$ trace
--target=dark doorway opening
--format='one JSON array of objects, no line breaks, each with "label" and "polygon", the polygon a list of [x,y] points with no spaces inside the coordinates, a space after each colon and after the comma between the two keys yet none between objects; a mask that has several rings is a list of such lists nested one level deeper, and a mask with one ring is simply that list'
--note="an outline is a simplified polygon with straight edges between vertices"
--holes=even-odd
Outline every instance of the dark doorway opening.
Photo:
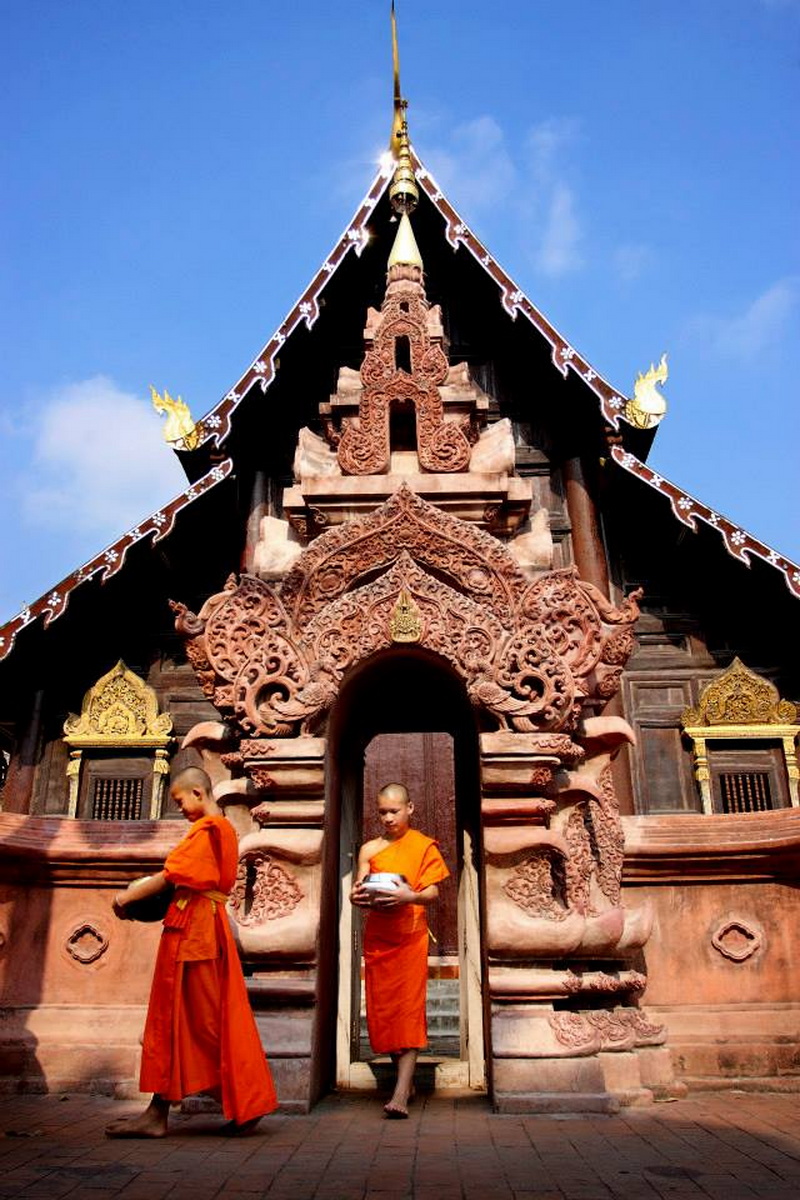
[{"label": "dark doorway opening", "polygon": [[[358,847],[372,832],[371,820],[376,792],[385,782],[404,782],[417,806],[414,825],[440,841],[452,877],[441,889],[444,894],[431,925],[436,939],[429,952],[429,1065],[433,1076],[482,1087],[484,1062],[481,980],[483,976],[479,912],[480,848],[478,738],[475,720],[463,683],[446,662],[418,648],[403,647],[375,656],[354,672],[341,691],[328,728],[330,835],[338,825],[339,927],[326,942],[338,951],[336,1083],[344,1087],[374,1086],[375,1065],[364,1034],[362,1005],[361,920],[347,899]],[[446,992],[444,1020],[437,999]]]}]

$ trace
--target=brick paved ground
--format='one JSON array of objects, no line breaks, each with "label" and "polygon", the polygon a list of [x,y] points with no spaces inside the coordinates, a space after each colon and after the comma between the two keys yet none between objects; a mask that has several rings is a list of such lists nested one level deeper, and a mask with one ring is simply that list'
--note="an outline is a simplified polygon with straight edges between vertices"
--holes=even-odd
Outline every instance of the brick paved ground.
[{"label": "brick paved ground", "polygon": [[158,1142],[109,1141],[103,1135],[104,1124],[135,1107],[99,1097],[18,1097],[0,1099],[0,1200],[10,1197],[103,1200],[256,1200],[480,1200],[690,1200],[798,1199],[800,1195],[800,1097],[723,1093],[604,1116],[552,1117],[493,1115],[482,1097],[445,1094],[417,1102],[408,1122],[386,1122],[374,1098],[329,1098],[308,1116],[274,1116],[265,1120],[257,1137],[233,1141],[216,1135],[222,1118],[206,1115],[173,1117],[174,1136]]}]

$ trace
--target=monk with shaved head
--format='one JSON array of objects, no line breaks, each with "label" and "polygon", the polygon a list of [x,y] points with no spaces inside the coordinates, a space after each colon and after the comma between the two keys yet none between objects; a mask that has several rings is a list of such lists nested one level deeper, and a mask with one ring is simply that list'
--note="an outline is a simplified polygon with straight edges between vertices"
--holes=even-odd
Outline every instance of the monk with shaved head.
[{"label": "monk with shaved head", "polygon": [[[450,875],[434,840],[409,827],[414,806],[404,785],[392,782],[381,789],[377,801],[378,815],[383,831],[382,836],[366,843],[359,852],[356,880],[350,897],[353,904],[369,910],[364,933],[365,984],[368,1031],[373,1051],[390,1055],[397,1071],[394,1093],[384,1107],[385,1117],[395,1119],[408,1117],[408,1105],[419,1050],[427,1046],[426,1001],[429,935],[426,910],[438,897],[438,884]],[[375,890],[369,875],[386,874],[402,877],[385,890]]]},{"label": "monk with shaved head", "polygon": [[236,1136],[252,1132],[263,1115],[277,1108],[275,1090],[247,995],[245,982],[225,907],[239,867],[237,835],[213,799],[209,775],[194,766],[179,772],[171,781],[170,796],[192,828],[169,855],[160,873],[133,883],[115,897],[113,907],[119,919],[128,919],[127,906],[172,887],[175,893],[166,915],[153,978],[143,1041],[140,1090],[153,1093],[148,1108],[138,1117],[113,1122],[105,1131],[110,1138],[157,1138],[166,1135],[170,1105],[198,1092],[216,1094],[229,1121],[222,1131]]}]

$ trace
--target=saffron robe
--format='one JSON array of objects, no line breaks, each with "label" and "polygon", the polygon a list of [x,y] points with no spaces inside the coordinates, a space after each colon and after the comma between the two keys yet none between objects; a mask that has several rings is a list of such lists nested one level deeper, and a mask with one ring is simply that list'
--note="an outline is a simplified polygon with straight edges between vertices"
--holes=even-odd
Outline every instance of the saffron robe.
[{"label": "saffron robe", "polygon": [[235,881],[238,864],[238,844],[234,829],[223,816],[205,816],[193,823],[188,833],[167,858],[164,867],[166,879],[176,887],[175,897],[166,915],[153,978],[143,1042],[140,1088],[174,1102],[201,1091],[219,1096],[225,1116],[240,1124],[277,1108],[275,1089],[249,1002],[241,966],[223,902]]},{"label": "saffron robe", "polygon": [[[393,910],[374,909],[368,912],[364,935],[364,953],[367,1021],[371,1046],[376,1053],[393,1053],[427,1046],[426,1005],[429,936],[425,906],[409,904]],[[370,872],[392,872],[404,875],[413,890],[420,891],[447,878],[449,874],[436,841],[410,828],[402,837],[392,842],[369,860]]]}]

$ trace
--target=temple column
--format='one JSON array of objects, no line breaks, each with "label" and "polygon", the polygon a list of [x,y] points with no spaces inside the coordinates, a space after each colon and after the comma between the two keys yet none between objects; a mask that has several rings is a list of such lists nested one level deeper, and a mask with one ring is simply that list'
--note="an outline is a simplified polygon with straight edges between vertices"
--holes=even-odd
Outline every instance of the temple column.
[{"label": "temple column", "polygon": [[[610,598],[610,584],[605,546],[602,539],[597,506],[586,477],[581,457],[573,457],[563,461],[563,472],[567,509],[572,529],[571,536],[574,562],[580,578],[594,585],[606,596]],[[612,767],[615,787],[621,813],[629,816],[636,812],[629,755],[626,747],[617,757]],[[604,712],[610,716],[626,717],[621,694],[617,692],[607,703]]]},{"label": "temple column", "polygon": [[250,785],[242,791],[243,779],[217,789],[221,804],[239,834],[240,867],[231,903],[242,959],[249,969],[247,983],[253,1009],[284,1109],[305,1112],[316,1101],[325,1082],[321,1076],[326,1057],[318,1051],[330,1002],[330,981],[319,976],[318,946],[323,892],[322,868],[325,768],[325,739],[302,737],[242,741],[237,754]]},{"label": "temple column", "polygon": [[482,820],[485,909],[485,936],[490,1014],[490,1072],[495,1110],[509,1112],[616,1111],[621,1103],[649,1102],[655,1093],[672,1094],[674,1083],[663,1026],[652,1024],[636,1002],[647,980],[630,962],[649,935],[651,914],[623,909],[619,889],[623,838],[607,773],[611,754],[585,751],[567,735],[555,733],[515,733],[508,730],[481,734]]}]

